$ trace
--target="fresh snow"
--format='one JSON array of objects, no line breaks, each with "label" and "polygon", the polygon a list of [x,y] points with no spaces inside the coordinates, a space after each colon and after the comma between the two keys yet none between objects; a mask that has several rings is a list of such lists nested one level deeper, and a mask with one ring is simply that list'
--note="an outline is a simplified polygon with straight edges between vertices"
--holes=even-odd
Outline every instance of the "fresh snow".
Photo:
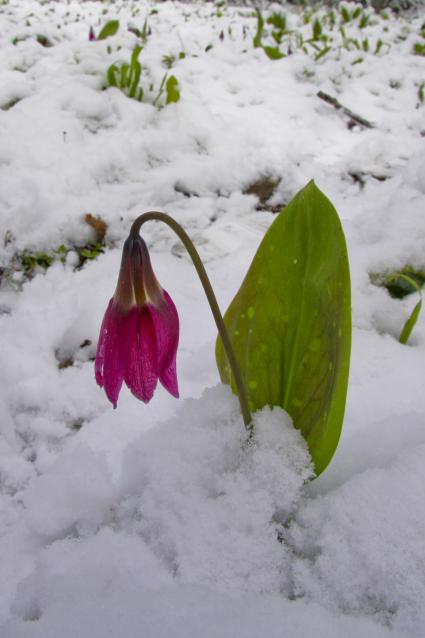
[{"label": "fresh snow", "polygon": [[[425,58],[411,53],[420,36],[424,15],[373,17],[360,36],[389,43],[377,54],[337,49],[317,61],[299,50],[276,62],[251,45],[257,22],[251,8],[180,3],[0,0],[0,227],[2,282],[0,293],[0,637],[5,638],[116,638],[248,638],[367,637],[421,638],[425,633],[425,504],[425,312],[421,315],[407,346],[398,342],[399,333],[415,304],[414,294],[398,301],[370,281],[370,274],[397,270],[407,264],[425,270],[425,106],[418,95],[425,78]],[[102,315],[115,286],[123,242],[135,217],[146,210],[164,210],[181,222],[200,250],[223,310],[235,294],[273,214],[258,208],[258,198],[247,189],[264,175],[279,181],[270,204],[283,205],[312,178],[337,207],[347,239],[352,277],[353,347],[346,417],[338,451],[322,477],[309,482],[313,470],[305,444],[284,411],[265,409],[256,416],[256,443],[247,446],[237,400],[219,382],[214,360],[215,325],[190,262],[170,229],[153,222],[143,227],[157,277],[174,299],[182,321],[178,368],[181,398],[178,402],[159,387],[149,406],[138,402],[124,387],[115,412],[94,380],[93,358]],[[129,22],[141,29],[146,16],[152,32],[140,57],[157,88],[164,73],[163,56],[173,54],[182,100],[161,110],[130,99],[116,88],[104,89],[106,69],[113,61],[128,60],[138,38],[126,30]],[[83,220],[88,212],[107,223],[106,252],[77,270],[77,252],[24,280],[18,255],[82,246],[95,240],[94,230]],[[348,117],[316,97],[320,89],[374,124],[375,128],[348,127]],[[271,5],[264,13],[283,9],[290,29],[312,32],[293,5]],[[120,19],[119,34],[103,41],[88,42],[90,25],[97,34],[108,19]],[[49,38],[50,48],[37,43],[37,35]]]}]

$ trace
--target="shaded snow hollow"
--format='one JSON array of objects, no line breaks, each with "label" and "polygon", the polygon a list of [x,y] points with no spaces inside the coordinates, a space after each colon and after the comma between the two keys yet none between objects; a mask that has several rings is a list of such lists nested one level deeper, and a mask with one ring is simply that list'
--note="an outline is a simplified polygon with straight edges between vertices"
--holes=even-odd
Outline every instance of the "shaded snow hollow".
[{"label": "shaded snow hollow", "polygon": [[[345,24],[347,36],[369,40],[369,52],[340,46],[317,61],[297,48],[285,59],[273,61],[251,45],[257,24],[251,8],[195,4],[131,2],[38,2],[34,0],[0,2],[0,265],[8,274],[0,292],[0,638],[181,638],[340,638],[422,638],[425,634],[425,503],[425,315],[423,311],[406,347],[397,338],[417,299],[393,299],[369,277],[409,266],[425,270],[425,106],[419,95],[425,79],[425,57],[413,54],[424,19],[372,15],[364,30]],[[124,387],[115,412],[95,383],[92,362],[101,319],[116,282],[122,243],[135,216],[148,209],[163,210],[175,216],[192,236],[203,257],[222,308],[226,307],[239,287],[259,242],[275,216],[260,206],[251,184],[266,176],[277,184],[268,208],[284,205],[312,178],[337,207],[346,234],[352,275],[353,345],[346,415],[340,445],[329,467],[319,479],[307,482],[312,470],[305,446],[284,412],[265,410],[257,416],[257,444],[244,448],[245,434],[236,399],[218,383],[214,357],[215,327],[191,267],[171,231],[153,222],[143,227],[156,274],[175,301],[182,322],[178,369],[182,400],[178,403],[159,387],[149,406],[138,403]],[[141,28],[147,14],[152,32],[140,57],[156,87],[164,75],[163,55],[175,56],[173,71],[180,84],[182,100],[161,110],[127,98],[118,89],[103,90],[106,69],[114,60],[128,60],[137,38],[125,28],[130,22]],[[75,271],[76,252],[22,285],[21,274],[9,270],[20,251],[51,251],[96,240],[84,218],[86,214],[99,215],[107,225],[105,254]],[[340,102],[376,125],[371,130],[349,125],[347,118],[317,97],[319,89],[337,97]],[[112,40],[88,42],[88,31],[117,17],[121,28]],[[300,10],[285,4],[288,28],[311,34]],[[45,36],[53,46],[42,47],[36,36]]]}]

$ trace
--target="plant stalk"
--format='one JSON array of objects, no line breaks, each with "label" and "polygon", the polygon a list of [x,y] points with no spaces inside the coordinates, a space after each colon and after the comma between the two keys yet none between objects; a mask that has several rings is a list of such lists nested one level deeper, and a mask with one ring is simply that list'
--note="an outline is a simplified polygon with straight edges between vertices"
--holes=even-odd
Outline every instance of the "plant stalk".
[{"label": "plant stalk", "polygon": [[245,426],[249,433],[250,439],[253,434],[253,426],[252,417],[248,406],[248,402],[245,387],[237,360],[214,292],[204,266],[198,253],[191,239],[182,227],[170,216],[162,212],[150,211],[139,216],[132,225],[130,232],[131,237],[138,236],[141,228],[145,222],[153,220],[164,222],[175,232],[185,247],[191,258],[199,277],[210,306],[233,376],[235,383]]}]

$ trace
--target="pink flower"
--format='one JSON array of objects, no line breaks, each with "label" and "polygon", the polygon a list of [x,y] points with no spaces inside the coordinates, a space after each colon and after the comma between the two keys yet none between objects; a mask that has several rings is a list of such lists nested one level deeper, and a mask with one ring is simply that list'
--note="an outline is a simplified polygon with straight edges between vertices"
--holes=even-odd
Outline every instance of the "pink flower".
[{"label": "pink flower", "polygon": [[105,391],[108,398],[116,409],[118,397],[124,380],[134,396],[147,403],[153,396],[158,380],[175,397],[179,397],[176,370],[176,354],[179,337],[179,318],[173,302],[167,292],[161,288],[154,274],[146,244],[139,235],[135,236],[130,235],[124,245],[121,266],[116,290],[106,310],[101,327],[96,355],[95,368],[96,381]]}]

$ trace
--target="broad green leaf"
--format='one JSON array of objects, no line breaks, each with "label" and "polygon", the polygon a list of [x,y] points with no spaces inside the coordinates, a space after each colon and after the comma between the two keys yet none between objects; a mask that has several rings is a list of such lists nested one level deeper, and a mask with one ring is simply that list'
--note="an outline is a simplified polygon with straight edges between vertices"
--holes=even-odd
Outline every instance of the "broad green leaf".
[{"label": "broad green leaf", "polygon": [[422,306],[422,297],[414,308],[409,318],[406,322],[401,333],[399,339],[399,343],[406,344],[416,323],[420,313]]},{"label": "broad green leaf", "polygon": [[179,101],[180,97],[180,93],[178,89],[178,82],[174,75],[171,75],[167,80],[165,85],[166,97],[166,104],[174,103]]},{"label": "broad green leaf", "polygon": [[[243,283],[225,315],[225,323],[235,350],[247,391],[250,408],[253,412],[267,405],[282,407],[289,413],[307,441],[318,475],[326,468],[336,449],[340,435],[344,413],[348,381],[351,343],[351,301],[349,267],[345,239],[339,218],[333,206],[311,181],[281,212],[267,232],[259,247]],[[217,363],[222,381],[235,387],[221,342],[218,338],[216,352]]]},{"label": "broad green leaf", "polygon": [[263,48],[267,56],[271,59],[276,60],[285,57],[280,51],[278,47],[276,47],[264,46]]},{"label": "broad green leaf", "polygon": [[103,40],[116,34],[119,28],[119,21],[117,20],[112,20],[108,22],[107,22],[101,30],[97,38],[97,40]]}]

